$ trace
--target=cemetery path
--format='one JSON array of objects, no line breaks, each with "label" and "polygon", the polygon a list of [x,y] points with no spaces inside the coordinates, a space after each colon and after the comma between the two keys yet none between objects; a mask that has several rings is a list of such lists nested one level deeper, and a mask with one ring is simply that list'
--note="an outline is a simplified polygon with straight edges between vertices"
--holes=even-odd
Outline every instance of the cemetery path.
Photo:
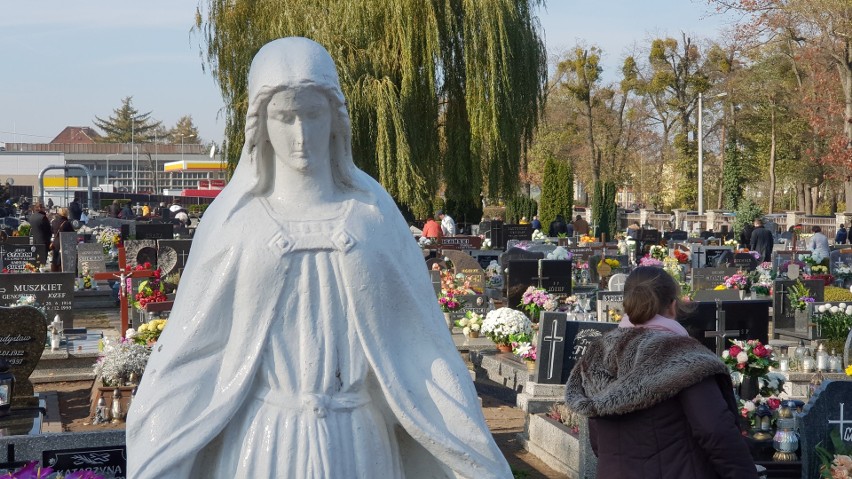
[{"label": "cemetery path", "polygon": [[525,413],[511,404],[498,397],[492,396],[480,390],[484,415],[494,438],[518,478],[539,479],[567,479],[568,476],[559,473],[551,469],[536,457],[525,450],[517,437],[519,433],[523,432],[525,423]]},{"label": "cemetery path", "polygon": [[91,420],[89,416],[91,392],[93,381],[81,381],[35,384],[33,389],[37,392],[53,391],[57,392],[63,431],[74,432],[111,430],[116,429],[124,429],[124,424],[113,425],[109,423],[96,425],[89,424]]}]

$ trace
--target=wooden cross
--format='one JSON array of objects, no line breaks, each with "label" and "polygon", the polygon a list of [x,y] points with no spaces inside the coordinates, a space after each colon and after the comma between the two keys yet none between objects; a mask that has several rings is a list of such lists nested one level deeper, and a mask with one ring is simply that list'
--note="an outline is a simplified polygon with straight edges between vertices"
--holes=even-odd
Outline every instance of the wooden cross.
[{"label": "wooden cross", "polygon": [[121,336],[123,337],[129,326],[129,305],[128,296],[129,292],[126,286],[128,278],[153,277],[155,272],[151,270],[141,270],[125,273],[126,269],[126,253],[124,247],[120,245],[119,249],[119,265],[120,271],[118,275],[112,272],[101,273],[97,273],[92,276],[96,280],[107,280],[118,279],[120,282],[119,289],[121,316]]},{"label": "wooden cross", "polygon": [[705,332],[705,338],[716,338],[716,348],[717,356],[722,356],[722,354],[725,349],[725,340],[731,336],[738,336],[740,332],[739,330],[726,330],[726,325],[725,312],[722,308],[722,300],[716,300],[716,331],[712,332]]},{"label": "wooden cross", "polygon": [[552,379],[554,372],[556,352],[556,345],[564,342],[564,337],[556,335],[559,320],[555,319],[552,322],[552,330],[549,336],[543,337],[541,341],[550,343],[549,362],[547,372],[547,379]]}]

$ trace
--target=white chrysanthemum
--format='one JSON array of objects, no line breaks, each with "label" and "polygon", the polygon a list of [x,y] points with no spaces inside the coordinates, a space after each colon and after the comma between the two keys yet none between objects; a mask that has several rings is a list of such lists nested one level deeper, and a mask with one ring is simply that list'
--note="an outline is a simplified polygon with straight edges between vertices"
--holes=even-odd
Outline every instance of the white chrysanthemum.
[{"label": "white chrysanthemum", "polygon": [[820,313],[825,313],[828,308],[829,307],[825,304],[821,305],[817,308]]},{"label": "white chrysanthemum", "polygon": [[737,358],[736,358],[738,363],[747,363],[748,359],[748,354],[744,351],[742,351],[737,354]]}]

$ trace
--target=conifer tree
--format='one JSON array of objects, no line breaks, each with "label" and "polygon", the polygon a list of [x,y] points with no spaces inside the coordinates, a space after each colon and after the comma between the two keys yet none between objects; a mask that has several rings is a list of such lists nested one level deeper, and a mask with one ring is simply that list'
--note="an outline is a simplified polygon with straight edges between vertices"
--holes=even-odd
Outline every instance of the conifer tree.
[{"label": "conifer tree", "polygon": [[105,119],[95,116],[94,124],[105,133],[99,141],[110,143],[146,143],[153,142],[155,130],[161,126],[161,122],[150,118],[151,112],[141,113],[132,105],[132,95],[122,99],[122,105],[113,111],[113,115]]}]

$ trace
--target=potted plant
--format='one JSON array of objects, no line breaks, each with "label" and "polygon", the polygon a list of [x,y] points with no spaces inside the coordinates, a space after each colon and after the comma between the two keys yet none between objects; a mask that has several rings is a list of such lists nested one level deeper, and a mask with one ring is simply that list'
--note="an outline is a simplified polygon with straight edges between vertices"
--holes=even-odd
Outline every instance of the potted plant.
[{"label": "potted plant", "polygon": [[529,336],[526,337],[518,338],[518,341],[512,343],[512,353],[522,359],[527,366],[528,370],[530,371],[534,370],[537,354],[536,345],[531,344]]},{"label": "potted plant", "polygon": [[527,336],[532,334],[532,324],[528,317],[520,311],[509,308],[501,308],[488,312],[481,328],[481,332],[495,343],[501,352],[511,352],[511,343],[522,334]]},{"label": "potted plant", "polygon": [[483,316],[472,311],[467,311],[464,317],[455,322],[456,327],[462,328],[463,335],[470,338],[479,338],[480,332],[483,322]]},{"label": "potted plant", "polygon": [[795,284],[789,288],[789,299],[790,305],[795,313],[795,329],[798,331],[806,331],[808,323],[807,304],[815,302],[814,298],[810,296],[810,290],[804,284],[797,280]]},{"label": "potted plant", "polygon": [[536,288],[531,286],[523,293],[521,301],[518,306],[527,311],[528,315],[533,322],[538,322],[541,311],[555,311],[559,305],[556,297],[550,294],[544,288]]},{"label": "potted plant", "polygon": [[841,303],[837,305],[829,303],[818,306],[814,312],[814,321],[817,325],[819,329],[819,337],[825,339],[826,350],[843,351],[847,337],[852,329],[852,304]]}]

